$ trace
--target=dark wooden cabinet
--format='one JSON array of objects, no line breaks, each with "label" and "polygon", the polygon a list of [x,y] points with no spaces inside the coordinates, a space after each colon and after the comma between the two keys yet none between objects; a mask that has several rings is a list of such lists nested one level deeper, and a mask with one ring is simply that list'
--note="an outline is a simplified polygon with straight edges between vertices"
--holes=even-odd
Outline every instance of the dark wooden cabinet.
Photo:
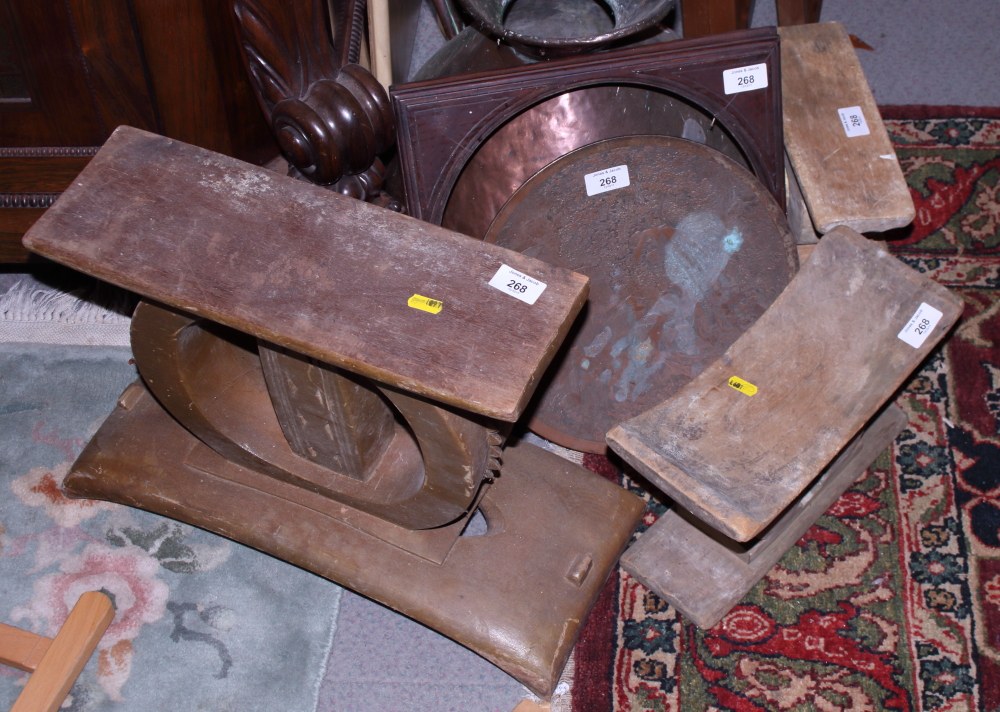
[{"label": "dark wooden cabinet", "polygon": [[125,123],[255,163],[263,163],[278,154],[250,84],[241,57],[230,0],[71,0],[39,3],[33,0],[0,0],[0,262],[23,262],[30,254],[20,245],[20,237],[82,169],[115,128]]}]

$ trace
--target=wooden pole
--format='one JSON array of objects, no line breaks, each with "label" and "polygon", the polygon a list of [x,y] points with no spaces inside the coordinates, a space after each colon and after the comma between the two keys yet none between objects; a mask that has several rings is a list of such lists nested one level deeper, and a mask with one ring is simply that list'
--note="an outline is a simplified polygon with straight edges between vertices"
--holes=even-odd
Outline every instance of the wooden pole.
[{"label": "wooden pole", "polygon": [[86,592],[80,598],[39,663],[13,706],[10,712],[55,712],[59,708],[114,617],[115,611],[109,598],[100,592]]},{"label": "wooden pole", "polygon": [[0,624],[0,663],[27,672],[34,672],[42,657],[52,643],[52,639],[47,637],[34,634],[6,624]]},{"label": "wooden pole", "polygon": [[385,88],[387,92],[392,81],[391,46],[389,19],[388,0],[368,0],[369,42],[372,71],[376,78]]}]

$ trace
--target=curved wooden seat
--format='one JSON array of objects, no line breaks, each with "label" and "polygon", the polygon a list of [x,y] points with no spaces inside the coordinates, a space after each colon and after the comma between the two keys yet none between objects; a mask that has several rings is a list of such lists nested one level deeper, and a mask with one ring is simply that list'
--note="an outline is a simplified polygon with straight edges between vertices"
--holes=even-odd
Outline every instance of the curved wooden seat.
[{"label": "curved wooden seat", "polygon": [[[755,324],[742,335],[724,355],[670,399],[609,431],[607,438],[611,447],[687,510],[740,543],[752,539],[794,501],[894,393],[955,322],[963,309],[962,299],[892,256],[883,246],[841,226],[826,234],[790,285]],[[900,334],[922,308],[930,306],[938,318],[929,319],[921,339],[905,341]]]}]

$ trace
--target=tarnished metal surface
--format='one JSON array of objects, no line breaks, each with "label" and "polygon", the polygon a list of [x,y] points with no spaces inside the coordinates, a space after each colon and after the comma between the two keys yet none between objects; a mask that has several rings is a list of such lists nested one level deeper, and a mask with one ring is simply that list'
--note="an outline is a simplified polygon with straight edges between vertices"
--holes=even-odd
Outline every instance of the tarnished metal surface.
[{"label": "tarnished metal surface", "polygon": [[[427,60],[411,81],[420,81],[475,72],[483,72],[535,63],[545,58],[526,54],[509,45],[498,41],[493,37],[475,27],[466,27]],[[652,27],[599,47],[583,47],[589,51],[619,49],[627,47],[655,44],[680,39],[680,35],[671,28],[657,23]],[[514,17],[516,23],[529,22],[527,18]],[[566,32],[573,35],[575,25],[571,24]]]},{"label": "tarnished metal surface", "polygon": [[[604,453],[607,429],[662,402],[718,358],[772,303],[797,270],[794,242],[782,212],[768,192],[751,174],[718,152],[692,141],[658,136],[635,136],[604,141],[576,150],[549,165],[524,184],[505,205],[487,232],[486,240],[589,276],[592,285],[588,304],[536,392],[530,427],[541,435],[571,448]],[[630,185],[588,197],[584,175],[621,165],[627,165]]]},{"label": "tarnished metal surface", "polygon": [[661,135],[687,138],[718,150],[745,167],[747,163],[740,149],[729,134],[703,110],[691,102],[666,92],[646,88],[625,86],[598,86],[568,92],[532,107],[500,128],[473,155],[456,182],[442,220],[444,227],[475,237],[482,237],[503,205],[525,181],[548,164],[569,152],[599,140],[634,135]]},{"label": "tarnished metal surface", "polygon": [[609,0],[606,4],[598,0],[462,0],[462,5],[473,17],[474,21],[485,33],[500,39],[529,56],[544,58],[563,57],[604,47],[652,28],[674,8],[675,0]]}]

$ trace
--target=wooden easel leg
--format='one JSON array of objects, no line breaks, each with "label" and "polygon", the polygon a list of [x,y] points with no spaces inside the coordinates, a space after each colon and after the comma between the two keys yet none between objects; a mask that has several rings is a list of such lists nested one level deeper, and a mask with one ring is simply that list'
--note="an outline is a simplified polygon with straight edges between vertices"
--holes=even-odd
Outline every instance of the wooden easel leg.
[{"label": "wooden easel leg", "polygon": [[777,17],[779,26],[784,26],[808,24],[819,22],[822,4],[822,0],[776,0]]},{"label": "wooden easel leg", "polygon": [[753,0],[682,0],[681,6],[684,38],[691,38],[748,28],[753,4]]}]

